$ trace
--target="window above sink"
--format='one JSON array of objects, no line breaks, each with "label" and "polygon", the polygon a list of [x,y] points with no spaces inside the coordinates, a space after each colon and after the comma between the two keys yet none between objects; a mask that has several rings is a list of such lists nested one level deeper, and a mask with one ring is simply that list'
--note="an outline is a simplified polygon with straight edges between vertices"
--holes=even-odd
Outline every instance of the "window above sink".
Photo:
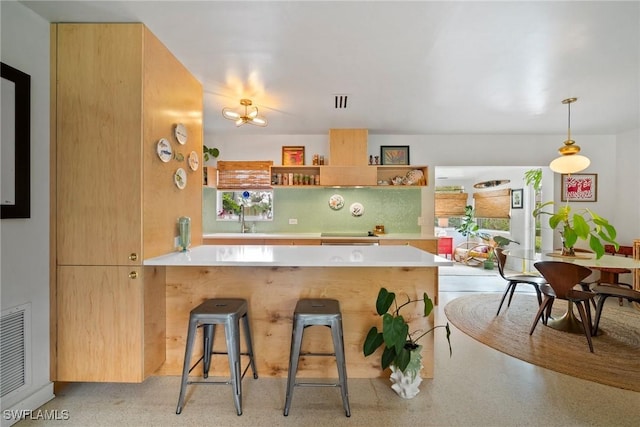
[{"label": "window above sink", "polygon": [[273,221],[273,201],[274,197],[273,190],[255,189],[244,189],[242,190],[218,190],[216,197],[217,212],[216,221],[239,221],[243,205],[244,207],[244,217],[245,221]]}]

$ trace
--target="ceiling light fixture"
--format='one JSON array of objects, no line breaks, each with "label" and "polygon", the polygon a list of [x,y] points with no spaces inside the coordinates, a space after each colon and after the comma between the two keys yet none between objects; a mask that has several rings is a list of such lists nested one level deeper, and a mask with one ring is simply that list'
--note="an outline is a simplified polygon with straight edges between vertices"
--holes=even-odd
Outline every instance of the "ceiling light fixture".
[{"label": "ceiling light fixture", "polygon": [[568,108],[568,136],[562,147],[558,151],[560,156],[552,161],[549,166],[551,170],[557,173],[571,174],[579,172],[587,168],[590,164],[590,159],[584,156],[578,154],[580,151],[580,147],[571,139],[570,116],[570,107],[571,103],[576,102],[578,98],[569,98],[562,101],[563,104],[567,104]]},{"label": "ceiling light fixture", "polygon": [[267,126],[267,120],[263,117],[258,115],[258,108],[252,105],[252,101],[249,99],[241,99],[240,103],[244,108],[244,113],[239,113],[230,108],[223,108],[222,113],[224,118],[234,121],[237,127],[241,126],[246,123],[262,127]]}]

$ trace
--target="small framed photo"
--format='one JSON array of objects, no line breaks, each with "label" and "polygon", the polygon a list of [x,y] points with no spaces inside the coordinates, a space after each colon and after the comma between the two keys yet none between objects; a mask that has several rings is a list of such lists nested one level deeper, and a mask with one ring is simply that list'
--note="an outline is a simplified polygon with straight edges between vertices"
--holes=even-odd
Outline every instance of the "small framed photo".
[{"label": "small framed photo", "polygon": [[597,202],[597,174],[562,174],[561,179],[561,201],[582,202]]},{"label": "small framed photo", "polygon": [[282,165],[305,165],[305,146],[282,146]]},{"label": "small framed photo", "polygon": [[381,146],[380,151],[381,165],[410,165],[409,146]]},{"label": "small framed photo", "polygon": [[511,192],[511,208],[514,209],[523,209],[523,189],[512,189]]}]

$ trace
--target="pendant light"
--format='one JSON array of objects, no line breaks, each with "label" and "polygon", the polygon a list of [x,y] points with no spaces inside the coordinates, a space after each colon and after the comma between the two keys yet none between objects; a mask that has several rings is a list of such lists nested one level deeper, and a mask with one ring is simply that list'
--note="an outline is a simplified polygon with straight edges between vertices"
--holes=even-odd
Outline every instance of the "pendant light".
[{"label": "pendant light", "polygon": [[571,103],[576,102],[578,98],[569,98],[562,101],[563,104],[567,104],[568,108],[568,136],[562,147],[558,151],[560,156],[552,161],[549,166],[551,170],[557,173],[569,174],[579,172],[587,168],[590,164],[590,159],[579,154],[580,148],[571,138],[570,115],[570,107]]},{"label": "pendant light", "polygon": [[252,101],[249,99],[241,99],[240,103],[244,108],[244,112],[237,112],[230,108],[225,108],[221,111],[224,118],[234,121],[237,127],[241,126],[246,123],[262,127],[267,126],[267,122],[265,118],[258,115],[258,108],[252,105]]}]

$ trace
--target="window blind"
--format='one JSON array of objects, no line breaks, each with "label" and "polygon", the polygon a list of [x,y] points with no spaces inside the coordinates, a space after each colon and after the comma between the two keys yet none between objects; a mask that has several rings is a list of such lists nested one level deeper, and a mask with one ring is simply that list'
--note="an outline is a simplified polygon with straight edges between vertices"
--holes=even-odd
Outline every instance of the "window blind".
[{"label": "window blind", "polygon": [[476,218],[510,218],[510,199],[511,189],[501,189],[499,190],[477,192],[473,194],[474,202],[474,213]]},{"label": "window blind", "polygon": [[458,217],[464,216],[467,203],[468,193],[435,193],[435,216],[439,218]]}]

